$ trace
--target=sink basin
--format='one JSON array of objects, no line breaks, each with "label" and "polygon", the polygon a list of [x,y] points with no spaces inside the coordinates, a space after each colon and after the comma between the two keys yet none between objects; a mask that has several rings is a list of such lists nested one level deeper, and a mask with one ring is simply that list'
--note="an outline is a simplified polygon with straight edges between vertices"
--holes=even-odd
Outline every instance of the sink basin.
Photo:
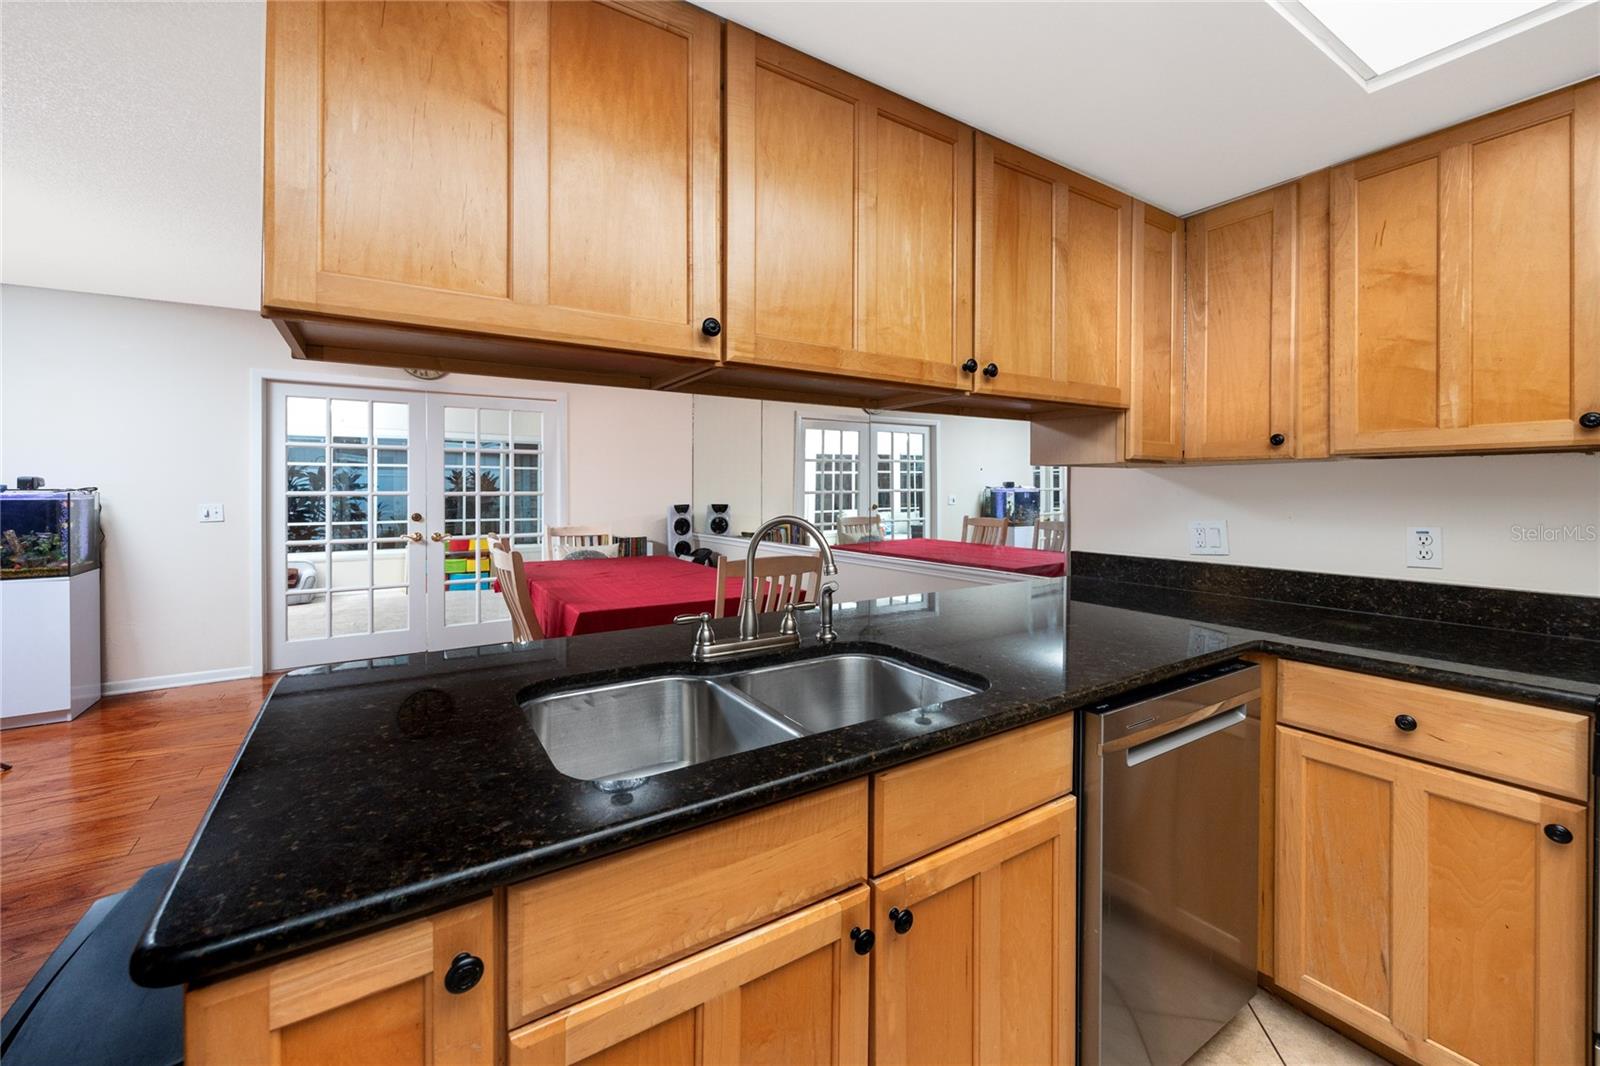
[{"label": "sink basin", "polygon": [[550,694],[523,703],[537,736],[557,769],[570,777],[595,782],[603,789],[631,789],[648,777],[724,756],[972,695],[977,689],[877,655],[851,652],[711,677],[667,676]]},{"label": "sink basin", "polygon": [[881,656],[866,654],[841,654],[751,670],[728,676],[725,682],[798,725],[807,733],[822,732],[972,695],[979,690]]},{"label": "sink basin", "polygon": [[639,779],[730,754],[762,747],[800,736],[802,731],[739,693],[709,678],[669,676],[550,695],[524,703],[536,734],[558,770],[570,777],[628,788]]}]

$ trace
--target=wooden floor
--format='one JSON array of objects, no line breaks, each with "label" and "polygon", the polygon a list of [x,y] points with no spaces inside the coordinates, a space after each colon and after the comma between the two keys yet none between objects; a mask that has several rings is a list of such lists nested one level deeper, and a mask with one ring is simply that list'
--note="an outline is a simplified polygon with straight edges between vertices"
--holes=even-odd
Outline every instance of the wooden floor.
[{"label": "wooden floor", "polygon": [[269,677],[105,698],[73,723],[22,728],[0,733],[0,759],[14,767],[0,776],[0,1009],[8,1007],[43,961],[96,898],[128,887],[150,866],[178,857],[186,846],[274,679]]}]

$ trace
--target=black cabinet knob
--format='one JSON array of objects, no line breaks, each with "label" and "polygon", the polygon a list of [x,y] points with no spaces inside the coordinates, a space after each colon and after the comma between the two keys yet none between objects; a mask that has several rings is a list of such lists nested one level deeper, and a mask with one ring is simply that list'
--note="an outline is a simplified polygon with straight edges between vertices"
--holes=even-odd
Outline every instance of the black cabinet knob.
[{"label": "black cabinet knob", "polygon": [[1589,411],[1582,414],[1578,419],[1580,426],[1588,430],[1600,429],[1600,411]]},{"label": "black cabinet knob", "polygon": [[891,908],[888,915],[893,927],[897,934],[907,934],[913,926],[914,918],[912,911],[908,908]]},{"label": "black cabinet knob", "polygon": [[1418,724],[1416,719],[1412,716],[1408,714],[1398,714],[1394,720],[1395,724],[1401,731],[1410,732],[1416,729]]},{"label": "black cabinet knob", "polygon": [[961,364],[961,370],[966,373],[972,374],[977,372],[979,365],[975,357],[969,357],[966,361]]},{"label": "black cabinet knob", "polygon": [[991,362],[984,366],[982,372],[985,377],[992,379],[998,376],[999,370],[996,363]]},{"label": "black cabinet knob", "polygon": [[701,332],[708,337],[717,337],[722,331],[722,326],[719,320],[713,317],[706,317],[701,324]]},{"label": "black cabinet knob", "polygon": [[1564,825],[1556,824],[1549,824],[1544,827],[1545,835],[1555,843],[1563,845],[1570,844],[1573,839],[1573,832]]},{"label": "black cabinet knob", "polygon": [[447,992],[454,995],[465,993],[477,985],[483,976],[485,968],[482,959],[467,952],[462,952],[453,959],[444,976],[443,983]]},{"label": "black cabinet knob", "polygon": [[873,948],[875,941],[875,936],[872,930],[855,927],[850,931],[850,938],[854,944],[854,952],[859,955],[867,955]]},{"label": "black cabinet knob", "polygon": [[1274,447],[1280,447],[1285,443],[1286,439],[1284,435],[1280,433],[1273,433],[1269,438],[1270,445]]}]

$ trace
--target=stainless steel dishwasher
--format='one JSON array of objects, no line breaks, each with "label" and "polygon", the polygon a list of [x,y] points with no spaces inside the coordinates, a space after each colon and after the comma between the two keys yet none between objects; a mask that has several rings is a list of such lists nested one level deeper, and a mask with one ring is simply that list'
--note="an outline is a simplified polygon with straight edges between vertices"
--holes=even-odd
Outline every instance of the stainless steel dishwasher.
[{"label": "stainless steel dishwasher", "polygon": [[1088,1066],[1176,1066],[1186,1061],[1236,1014],[1256,990],[1257,965],[1260,703],[1260,668],[1235,660],[1087,710],[1082,745],[1081,1062]]}]

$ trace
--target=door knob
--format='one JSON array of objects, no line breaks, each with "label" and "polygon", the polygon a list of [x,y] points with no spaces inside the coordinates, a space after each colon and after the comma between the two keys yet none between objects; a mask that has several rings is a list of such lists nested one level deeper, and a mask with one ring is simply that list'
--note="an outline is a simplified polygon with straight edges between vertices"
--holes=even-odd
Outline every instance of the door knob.
[{"label": "door knob", "polygon": [[430,540],[436,543],[446,540],[444,534],[437,532],[432,532],[429,537]]},{"label": "door knob", "polygon": [[485,966],[482,959],[468,952],[461,952],[453,959],[443,979],[446,991],[455,996],[469,991],[479,983],[485,972]]},{"label": "door knob", "polygon": [[415,523],[419,523],[424,520],[424,516],[419,512],[412,512],[409,517],[411,522]]},{"label": "door knob", "polygon": [[897,934],[907,934],[912,927],[914,919],[912,911],[908,908],[891,908],[888,915],[893,927]]},{"label": "door knob", "polygon": [[421,543],[423,540],[423,534],[418,531],[413,531],[406,534],[406,539],[413,543]]}]

